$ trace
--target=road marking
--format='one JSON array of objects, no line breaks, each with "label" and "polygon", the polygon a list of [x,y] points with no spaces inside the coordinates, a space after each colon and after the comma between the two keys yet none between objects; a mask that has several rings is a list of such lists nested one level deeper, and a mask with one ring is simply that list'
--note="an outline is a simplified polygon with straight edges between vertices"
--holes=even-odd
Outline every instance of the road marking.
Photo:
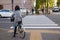
[{"label": "road marking", "polygon": [[7,22],[4,21],[2,22],[0,22],[1,23],[12,23],[14,22],[9,22],[5,21]]},{"label": "road marking", "polygon": [[58,24],[23,24],[24,26],[26,25],[30,25],[34,26],[32,25],[37,26],[41,26],[46,25],[44,26],[51,25],[58,26]]},{"label": "road marking", "polygon": [[[23,26],[21,27],[25,29],[26,28],[35,28],[33,29],[38,28],[38,29],[41,28],[45,28],[43,29],[47,28],[51,28],[49,29],[54,28],[60,29],[60,27],[25,27]],[[13,29],[15,27],[12,26],[9,28]]]},{"label": "road marking", "polygon": [[55,14],[59,15],[60,13],[52,13]]},{"label": "road marking", "polygon": [[15,27],[12,26],[9,28],[13,29]]},{"label": "road marking", "polygon": [[22,27],[25,28],[45,28],[43,29],[48,28],[59,28],[60,30],[60,27]]}]

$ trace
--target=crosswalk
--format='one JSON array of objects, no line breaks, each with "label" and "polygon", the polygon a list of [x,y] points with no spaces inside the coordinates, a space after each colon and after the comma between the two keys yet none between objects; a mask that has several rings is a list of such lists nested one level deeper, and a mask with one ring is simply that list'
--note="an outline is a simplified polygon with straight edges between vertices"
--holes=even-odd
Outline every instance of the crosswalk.
[{"label": "crosswalk", "polygon": [[24,17],[22,21],[23,23],[24,28],[25,26],[29,26],[32,27],[30,26],[35,27],[36,25],[36,27],[40,26],[39,27],[49,26],[53,26],[51,27],[55,26],[55,27],[59,25],[57,24],[50,19],[44,15],[37,15],[39,16],[34,15],[32,16],[26,16],[25,19]]}]

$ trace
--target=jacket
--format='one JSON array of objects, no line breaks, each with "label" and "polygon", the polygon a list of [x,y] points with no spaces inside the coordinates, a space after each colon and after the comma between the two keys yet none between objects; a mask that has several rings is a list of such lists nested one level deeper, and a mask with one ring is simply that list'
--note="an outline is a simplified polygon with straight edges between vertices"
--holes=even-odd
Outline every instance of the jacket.
[{"label": "jacket", "polygon": [[14,22],[22,21],[22,17],[21,12],[22,11],[18,10],[14,12]]}]

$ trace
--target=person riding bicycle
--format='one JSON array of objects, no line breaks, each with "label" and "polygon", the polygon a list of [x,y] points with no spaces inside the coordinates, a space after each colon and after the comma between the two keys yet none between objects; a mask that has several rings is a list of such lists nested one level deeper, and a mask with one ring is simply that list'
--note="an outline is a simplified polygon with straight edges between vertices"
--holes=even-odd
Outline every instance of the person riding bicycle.
[{"label": "person riding bicycle", "polygon": [[17,27],[18,25],[21,29],[22,20],[22,16],[21,13],[20,8],[17,4],[15,7],[14,18],[14,33],[13,37],[17,36],[16,35]]}]

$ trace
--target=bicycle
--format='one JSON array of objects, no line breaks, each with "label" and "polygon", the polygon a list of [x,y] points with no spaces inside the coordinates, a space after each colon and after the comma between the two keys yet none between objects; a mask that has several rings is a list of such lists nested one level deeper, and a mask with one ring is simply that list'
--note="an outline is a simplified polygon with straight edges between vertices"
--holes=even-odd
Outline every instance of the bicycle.
[{"label": "bicycle", "polygon": [[[16,34],[20,33],[18,34],[20,34],[20,38],[24,39],[25,37],[25,32],[23,28],[22,27],[22,21],[19,21],[17,26],[17,30],[15,27],[14,32],[13,38],[14,36],[15,38]],[[16,33],[17,32],[19,33]]]},{"label": "bicycle", "polygon": [[[20,21],[19,20],[17,29],[20,34],[20,38],[24,39],[25,37],[25,32],[23,28],[22,29],[22,25],[19,24],[22,24],[22,21]],[[11,17],[11,22],[14,22],[14,16]]]}]

